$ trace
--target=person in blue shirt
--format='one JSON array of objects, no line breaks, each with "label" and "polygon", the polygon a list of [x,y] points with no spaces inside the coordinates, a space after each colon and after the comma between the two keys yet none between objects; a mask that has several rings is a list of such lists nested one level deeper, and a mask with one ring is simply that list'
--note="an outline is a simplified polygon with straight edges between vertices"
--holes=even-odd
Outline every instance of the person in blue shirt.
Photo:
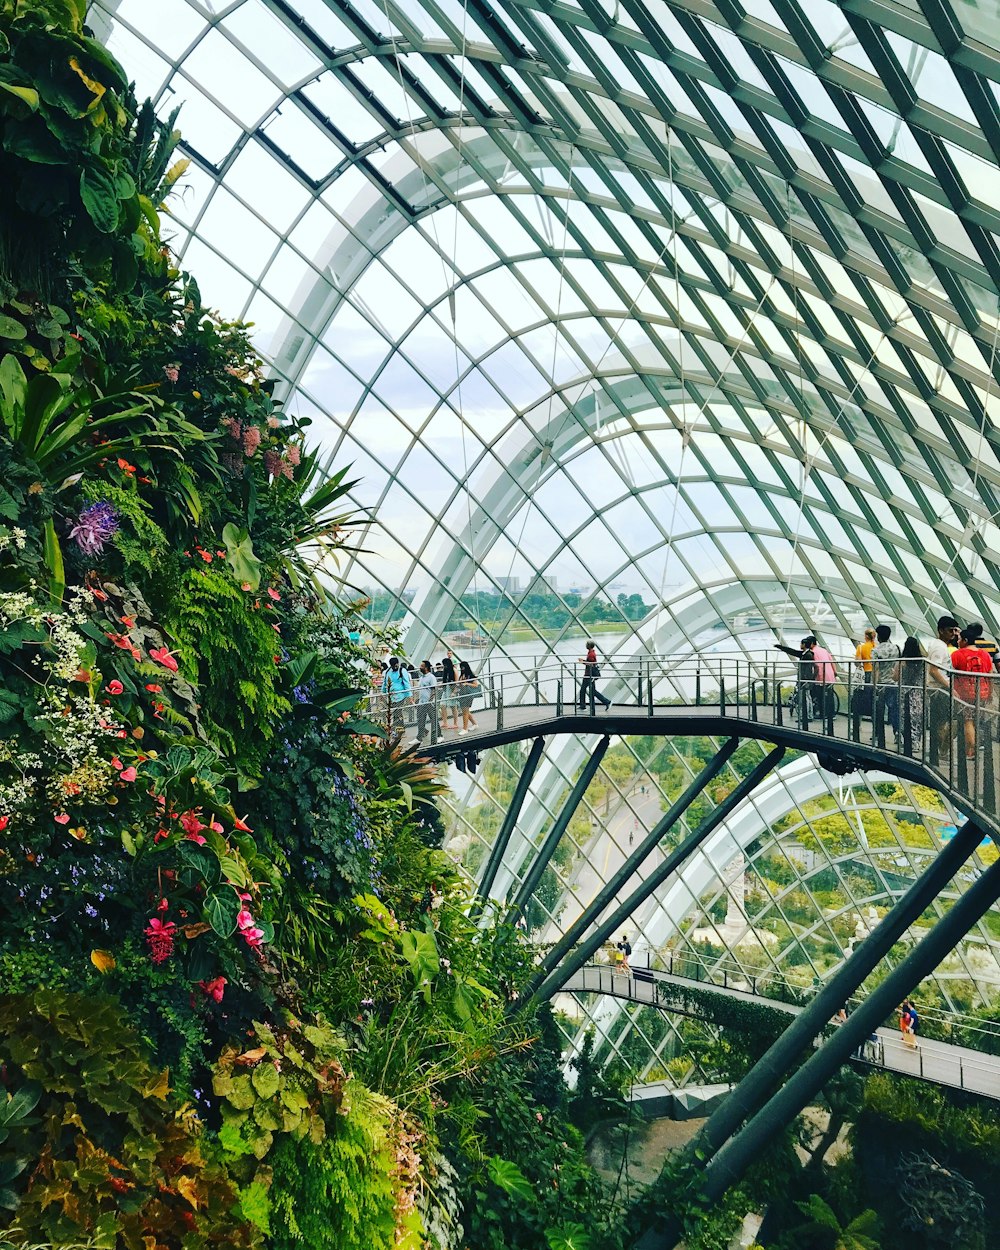
[{"label": "person in blue shirt", "polygon": [[388,723],[390,730],[402,731],[404,723],[404,709],[409,703],[412,696],[412,685],[409,673],[397,657],[393,656],[389,660],[389,665],[383,677],[382,692],[388,696]]}]

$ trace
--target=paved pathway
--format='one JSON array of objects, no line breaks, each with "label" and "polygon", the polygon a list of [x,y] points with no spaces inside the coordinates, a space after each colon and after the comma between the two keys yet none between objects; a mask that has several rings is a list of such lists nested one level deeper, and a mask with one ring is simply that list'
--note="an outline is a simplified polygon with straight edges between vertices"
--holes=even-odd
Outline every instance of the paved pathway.
[{"label": "paved pathway", "polygon": [[[897,1029],[881,1028],[877,1031],[880,1043],[878,1047],[866,1047],[865,1060],[868,1064],[941,1085],[964,1089],[1000,1101],[1000,1057],[928,1038],[920,1038],[916,1049],[905,1045]],[[687,988],[760,1004],[789,1015],[797,1015],[803,1007],[736,988],[720,986],[655,970],[636,968],[630,977],[617,972],[609,965],[587,965],[569,978],[558,992],[596,992],[685,1014],[697,1014],[693,1004],[686,1012],[683,1004],[658,990],[660,984],[682,991]]]}]

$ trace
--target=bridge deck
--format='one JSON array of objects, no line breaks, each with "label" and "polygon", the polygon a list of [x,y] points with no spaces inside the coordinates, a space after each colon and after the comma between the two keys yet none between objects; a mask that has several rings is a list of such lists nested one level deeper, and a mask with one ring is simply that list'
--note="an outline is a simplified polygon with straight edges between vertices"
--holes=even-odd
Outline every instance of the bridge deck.
[{"label": "bridge deck", "polygon": [[[1000,1102],[1000,1057],[921,1036],[915,1049],[905,1045],[897,1029],[881,1028],[877,1031],[880,1045],[865,1048],[863,1063],[940,1085],[966,1090]],[[679,997],[672,998],[669,992],[690,989],[758,1004],[792,1015],[798,1014],[802,1007],[743,990],[648,969],[636,969],[628,976],[607,965],[588,965],[569,978],[560,991],[567,993],[593,992],[684,1014],[696,1014],[689,1008],[685,1013]]]}]

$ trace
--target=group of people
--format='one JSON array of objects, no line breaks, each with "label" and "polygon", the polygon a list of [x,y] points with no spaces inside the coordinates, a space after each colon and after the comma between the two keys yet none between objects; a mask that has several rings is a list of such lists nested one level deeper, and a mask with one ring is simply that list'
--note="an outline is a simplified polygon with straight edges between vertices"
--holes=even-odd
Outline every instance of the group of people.
[{"label": "group of people", "polygon": [[[980,741],[976,738],[985,715],[998,713],[992,681],[998,646],[983,636],[983,625],[976,621],[962,628],[955,617],[946,613],[937,620],[935,637],[924,647],[916,636],[906,636],[901,649],[892,639],[892,628],[885,623],[865,630],[863,640],[857,644],[854,662],[863,680],[854,687],[852,713],[873,718],[875,745],[884,746],[886,725],[892,728],[896,746],[910,754],[922,745],[924,725],[929,725],[931,763],[937,763],[941,755],[947,755],[953,717],[961,717],[966,757],[974,760]],[[812,699],[814,715],[825,721],[832,718],[832,689],[838,678],[836,662],[830,652],[812,634],[801,639],[798,649],[778,644],[778,648],[798,659],[800,679]]]},{"label": "group of people", "polygon": [[390,727],[401,733],[407,724],[415,724],[415,734],[411,745],[420,746],[426,736],[431,744],[450,729],[462,736],[477,725],[471,710],[481,692],[479,680],[466,660],[458,660],[449,649],[445,657],[434,664],[428,659],[422,660],[417,668],[396,656],[390,656],[381,668],[373,671],[373,692],[384,708]]}]

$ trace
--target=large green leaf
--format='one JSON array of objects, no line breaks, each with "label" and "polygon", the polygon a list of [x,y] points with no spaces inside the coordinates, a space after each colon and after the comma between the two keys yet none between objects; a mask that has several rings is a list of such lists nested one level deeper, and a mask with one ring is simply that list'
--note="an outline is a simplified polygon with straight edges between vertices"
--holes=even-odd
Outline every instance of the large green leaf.
[{"label": "large green leaf", "polygon": [[491,1180],[508,1194],[524,1201],[534,1201],[536,1197],[534,1187],[515,1163],[492,1155],[487,1160],[487,1169]]},{"label": "large green leaf", "polygon": [[236,525],[230,522],[224,527],[222,536],[227,552],[226,559],[233,571],[234,576],[240,584],[247,584],[254,590],[259,589],[261,577],[261,563],[254,553],[251,539],[246,529],[238,529]]},{"label": "large green leaf", "polygon": [[0,314],[0,337],[9,340],[21,340],[27,337],[27,331],[23,324],[15,319],[4,314]]},{"label": "large green leaf", "polygon": [[241,904],[237,894],[230,886],[219,885],[206,892],[204,903],[205,919],[216,933],[223,937],[229,937],[235,932]]},{"label": "large green leaf", "polygon": [[111,234],[118,227],[120,216],[120,208],[115,178],[100,165],[91,165],[84,168],[80,177],[80,191],[82,202],[96,228],[103,233]]}]

